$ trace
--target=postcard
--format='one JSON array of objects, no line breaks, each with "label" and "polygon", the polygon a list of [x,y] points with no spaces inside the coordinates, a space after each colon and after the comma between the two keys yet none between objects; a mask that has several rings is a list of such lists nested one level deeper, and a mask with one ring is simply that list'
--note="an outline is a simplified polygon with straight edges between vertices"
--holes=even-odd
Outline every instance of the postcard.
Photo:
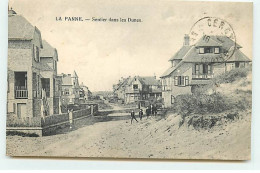
[{"label": "postcard", "polygon": [[10,0],[8,6],[8,52],[6,150],[7,156],[59,157],[83,158],[168,159],[245,160],[250,160],[251,156],[252,69],[253,11],[253,2],[174,1],[162,0],[134,0],[130,1],[104,0],[54,0]]}]

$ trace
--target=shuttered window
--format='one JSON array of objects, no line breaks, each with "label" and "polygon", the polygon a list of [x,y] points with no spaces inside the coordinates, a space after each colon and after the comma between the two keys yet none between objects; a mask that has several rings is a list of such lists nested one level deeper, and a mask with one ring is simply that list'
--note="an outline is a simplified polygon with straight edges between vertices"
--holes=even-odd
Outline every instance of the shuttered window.
[{"label": "shuttered window", "polygon": [[175,76],[174,79],[174,85],[177,86],[188,86],[189,84],[189,76]]}]

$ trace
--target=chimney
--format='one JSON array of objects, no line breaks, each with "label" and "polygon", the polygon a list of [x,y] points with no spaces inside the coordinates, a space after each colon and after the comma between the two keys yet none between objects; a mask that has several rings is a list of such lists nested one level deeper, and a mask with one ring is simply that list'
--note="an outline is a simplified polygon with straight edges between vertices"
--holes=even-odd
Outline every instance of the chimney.
[{"label": "chimney", "polygon": [[186,46],[190,46],[189,45],[190,38],[188,34],[185,34],[184,39],[184,44],[182,45]]}]

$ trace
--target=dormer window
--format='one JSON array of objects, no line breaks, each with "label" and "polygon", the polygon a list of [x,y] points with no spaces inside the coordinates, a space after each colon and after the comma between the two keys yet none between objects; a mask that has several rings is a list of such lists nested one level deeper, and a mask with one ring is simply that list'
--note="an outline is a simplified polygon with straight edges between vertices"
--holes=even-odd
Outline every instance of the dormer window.
[{"label": "dormer window", "polygon": [[199,47],[199,52],[200,54],[204,54],[204,48],[202,46],[200,49]]},{"label": "dormer window", "polygon": [[216,47],[214,50],[215,55],[216,54],[219,54],[220,52],[219,47]]},{"label": "dormer window", "polygon": [[201,54],[210,53],[214,53],[214,48],[212,47],[200,47],[199,50],[200,55]]}]

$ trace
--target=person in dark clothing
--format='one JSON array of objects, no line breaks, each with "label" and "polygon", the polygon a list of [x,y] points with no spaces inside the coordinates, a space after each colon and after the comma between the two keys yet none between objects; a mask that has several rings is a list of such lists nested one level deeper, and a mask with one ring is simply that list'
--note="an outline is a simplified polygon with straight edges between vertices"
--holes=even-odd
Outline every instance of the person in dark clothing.
[{"label": "person in dark clothing", "polygon": [[153,106],[152,109],[152,113],[155,117],[157,114],[157,110],[156,106]]},{"label": "person in dark clothing", "polygon": [[146,112],[147,120],[150,115],[151,111],[149,107],[147,107]]},{"label": "person in dark clothing", "polygon": [[142,108],[141,110],[140,108],[139,115],[140,120],[142,120],[143,112]]},{"label": "person in dark clothing", "polygon": [[132,109],[131,114],[131,125],[133,120],[134,119],[138,122],[135,116],[135,113]]}]

